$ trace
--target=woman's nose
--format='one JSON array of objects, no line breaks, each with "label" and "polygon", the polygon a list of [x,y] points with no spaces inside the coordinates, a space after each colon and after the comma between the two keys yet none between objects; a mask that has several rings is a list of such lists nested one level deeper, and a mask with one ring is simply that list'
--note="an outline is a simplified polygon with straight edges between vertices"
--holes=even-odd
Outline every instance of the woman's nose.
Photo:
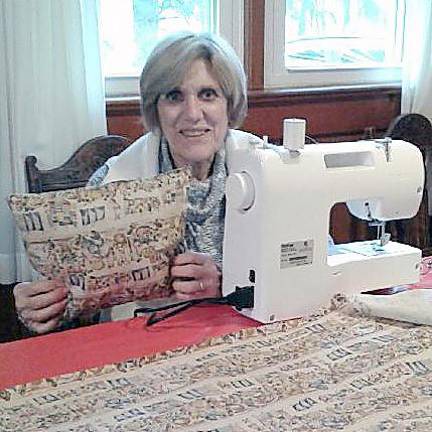
[{"label": "woman's nose", "polygon": [[203,115],[202,107],[200,102],[196,97],[192,96],[186,98],[185,102],[184,113],[187,118],[188,119],[192,121],[196,121],[201,119]]}]

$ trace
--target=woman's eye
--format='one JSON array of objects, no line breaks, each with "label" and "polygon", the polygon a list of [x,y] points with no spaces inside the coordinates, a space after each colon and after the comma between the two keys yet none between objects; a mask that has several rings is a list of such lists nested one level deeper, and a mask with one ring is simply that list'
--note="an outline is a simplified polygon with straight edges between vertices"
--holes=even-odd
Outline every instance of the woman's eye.
[{"label": "woman's eye", "polygon": [[165,99],[170,102],[178,102],[182,100],[182,93],[178,90],[172,90],[165,95]]},{"label": "woman's eye", "polygon": [[208,89],[203,89],[200,93],[201,98],[205,100],[211,100],[215,99],[218,95],[216,91],[216,90],[210,88]]}]

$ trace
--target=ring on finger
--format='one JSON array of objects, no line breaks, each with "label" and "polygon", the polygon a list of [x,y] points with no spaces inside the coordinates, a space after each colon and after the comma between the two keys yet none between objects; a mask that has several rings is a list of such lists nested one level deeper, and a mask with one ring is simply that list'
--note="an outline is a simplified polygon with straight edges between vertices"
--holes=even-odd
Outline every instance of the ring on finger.
[{"label": "ring on finger", "polygon": [[200,290],[203,291],[204,289],[204,285],[201,279],[199,282],[199,284]]},{"label": "ring on finger", "polygon": [[18,319],[21,323],[26,325],[29,320],[25,318],[21,312],[19,311],[16,312],[17,316]]}]

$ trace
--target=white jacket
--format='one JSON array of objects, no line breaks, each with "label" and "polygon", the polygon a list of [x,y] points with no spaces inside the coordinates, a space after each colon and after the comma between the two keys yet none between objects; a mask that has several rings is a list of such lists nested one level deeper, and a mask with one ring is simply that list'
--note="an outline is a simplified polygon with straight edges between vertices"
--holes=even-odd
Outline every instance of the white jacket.
[{"label": "white jacket", "polygon": [[[148,178],[159,174],[159,156],[160,136],[150,132],[138,139],[120,154],[109,159],[107,163],[109,170],[102,183],[103,184],[115,181],[126,180],[132,180],[138,178]],[[230,163],[233,150],[242,149],[246,149],[258,142],[262,142],[261,139],[254,135],[246,132],[230,129],[225,141],[226,159],[227,170],[230,171]],[[127,319],[133,317],[133,311],[137,308],[142,306],[142,304],[132,302],[102,310],[100,318],[101,322],[113,320]]]},{"label": "white jacket", "polygon": [[[159,165],[158,161],[160,141],[160,136],[150,132],[138,139],[120,154],[109,159],[106,164],[108,165],[109,169],[107,176],[103,179],[103,185],[113,181],[128,180],[132,180],[138,178],[146,178],[154,176],[159,173]],[[261,142],[261,139],[251,133],[230,129],[225,141],[226,161],[228,172],[230,171],[230,161],[233,150],[250,148],[251,143]]]}]

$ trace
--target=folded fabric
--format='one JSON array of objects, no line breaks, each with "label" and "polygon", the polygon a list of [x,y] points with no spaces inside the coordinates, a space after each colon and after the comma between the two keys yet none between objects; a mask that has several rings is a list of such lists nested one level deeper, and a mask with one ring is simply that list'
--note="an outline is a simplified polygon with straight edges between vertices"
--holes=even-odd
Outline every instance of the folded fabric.
[{"label": "folded fabric", "polygon": [[93,188],[81,188],[37,194],[12,195],[9,199],[9,205],[24,241],[25,248],[31,264],[40,274],[49,279],[58,279],[70,290],[64,318],[69,319],[82,315],[87,315],[103,308],[139,299],[143,300],[170,296],[172,292],[169,281],[169,264],[184,235],[187,187],[190,181],[190,172],[186,169],[180,169],[148,179],[116,182]]},{"label": "folded fabric", "polygon": [[423,324],[432,325],[432,289],[412,289],[389,295],[381,295],[359,294],[352,297],[353,306],[359,311],[367,316],[371,316],[380,317],[419,324]]}]

